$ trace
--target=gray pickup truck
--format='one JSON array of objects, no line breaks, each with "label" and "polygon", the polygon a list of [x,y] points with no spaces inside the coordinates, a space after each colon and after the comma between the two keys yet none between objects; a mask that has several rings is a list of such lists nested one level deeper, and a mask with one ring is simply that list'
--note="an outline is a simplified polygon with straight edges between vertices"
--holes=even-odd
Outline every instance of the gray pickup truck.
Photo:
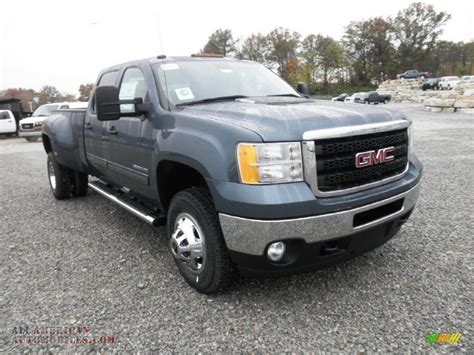
[{"label": "gray pickup truck", "polygon": [[400,112],[368,106],[350,107],[307,99],[305,85],[299,85],[297,92],[274,73],[257,63],[229,58],[161,56],[113,66],[101,71],[87,110],[60,110],[43,122],[43,142],[47,155],[48,176],[53,195],[58,199],[85,196],[90,188],[152,225],[166,224],[170,250],[184,279],[199,292],[212,293],[227,288],[236,272],[266,276],[301,272],[339,263],[368,251],[388,241],[410,217],[419,194],[422,166],[413,153],[411,121]]}]

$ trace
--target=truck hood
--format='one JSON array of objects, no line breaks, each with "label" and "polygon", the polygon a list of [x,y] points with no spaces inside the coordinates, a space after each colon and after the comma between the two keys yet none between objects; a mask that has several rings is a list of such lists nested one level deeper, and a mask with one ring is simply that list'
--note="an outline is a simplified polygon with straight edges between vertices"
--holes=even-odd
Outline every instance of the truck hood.
[{"label": "truck hood", "polygon": [[50,116],[31,116],[26,118],[25,118],[19,121],[21,123],[33,123],[33,124],[37,122],[42,122],[47,118]]},{"label": "truck hood", "polygon": [[302,140],[305,132],[314,130],[365,125],[367,124],[386,123],[392,121],[408,120],[403,113],[375,106],[337,102],[311,100],[287,97],[267,97],[261,98],[241,99],[229,102],[208,103],[190,106],[185,106],[182,112],[205,119],[212,119],[246,128],[260,135],[264,141],[295,141]]}]

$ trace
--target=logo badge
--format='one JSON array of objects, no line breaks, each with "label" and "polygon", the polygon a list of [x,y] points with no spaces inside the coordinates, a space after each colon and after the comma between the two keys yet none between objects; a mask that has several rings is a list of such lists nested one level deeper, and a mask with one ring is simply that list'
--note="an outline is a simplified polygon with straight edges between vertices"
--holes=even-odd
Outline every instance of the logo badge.
[{"label": "logo badge", "polygon": [[360,152],[355,155],[355,164],[356,168],[362,168],[383,163],[389,162],[394,160],[394,156],[392,154],[396,147],[386,147],[388,148],[383,148],[376,151],[374,150],[364,152]]}]

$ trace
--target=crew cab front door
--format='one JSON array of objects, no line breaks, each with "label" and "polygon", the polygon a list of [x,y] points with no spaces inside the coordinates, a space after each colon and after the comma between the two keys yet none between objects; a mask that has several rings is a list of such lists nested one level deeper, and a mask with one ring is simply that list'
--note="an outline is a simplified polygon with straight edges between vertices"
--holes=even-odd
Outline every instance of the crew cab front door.
[{"label": "crew cab front door", "polygon": [[[153,127],[147,115],[138,115],[131,117],[122,116],[117,120],[107,122],[105,133],[111,149],[111,158],[109,164],[109,168],[113,182],[118,184],[144,196],[148,196],[150,192],[150,173],[152,164],[153,136]],[[140,98],[145,102],[149,101],[148,94],[148,87],[142,70],[138,67],[128,67],[123,71],[122,78],[119,89],[119,99],[124,100]],[[121,105],[121,113],[134,112],[133,105]]]}]

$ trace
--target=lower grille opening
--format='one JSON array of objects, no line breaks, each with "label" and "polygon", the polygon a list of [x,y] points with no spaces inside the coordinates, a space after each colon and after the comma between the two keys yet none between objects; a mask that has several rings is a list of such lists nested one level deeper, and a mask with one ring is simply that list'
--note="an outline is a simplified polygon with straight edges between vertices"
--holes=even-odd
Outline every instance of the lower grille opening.
[{"label": "lower grille opening", "polygon": [[358,227],[364,225],[382,218],[392,214],[398,212],[402,209],[404,199],[400,199],[385,205],[357,214],[354,217],[353,223],[353,227]]}]

